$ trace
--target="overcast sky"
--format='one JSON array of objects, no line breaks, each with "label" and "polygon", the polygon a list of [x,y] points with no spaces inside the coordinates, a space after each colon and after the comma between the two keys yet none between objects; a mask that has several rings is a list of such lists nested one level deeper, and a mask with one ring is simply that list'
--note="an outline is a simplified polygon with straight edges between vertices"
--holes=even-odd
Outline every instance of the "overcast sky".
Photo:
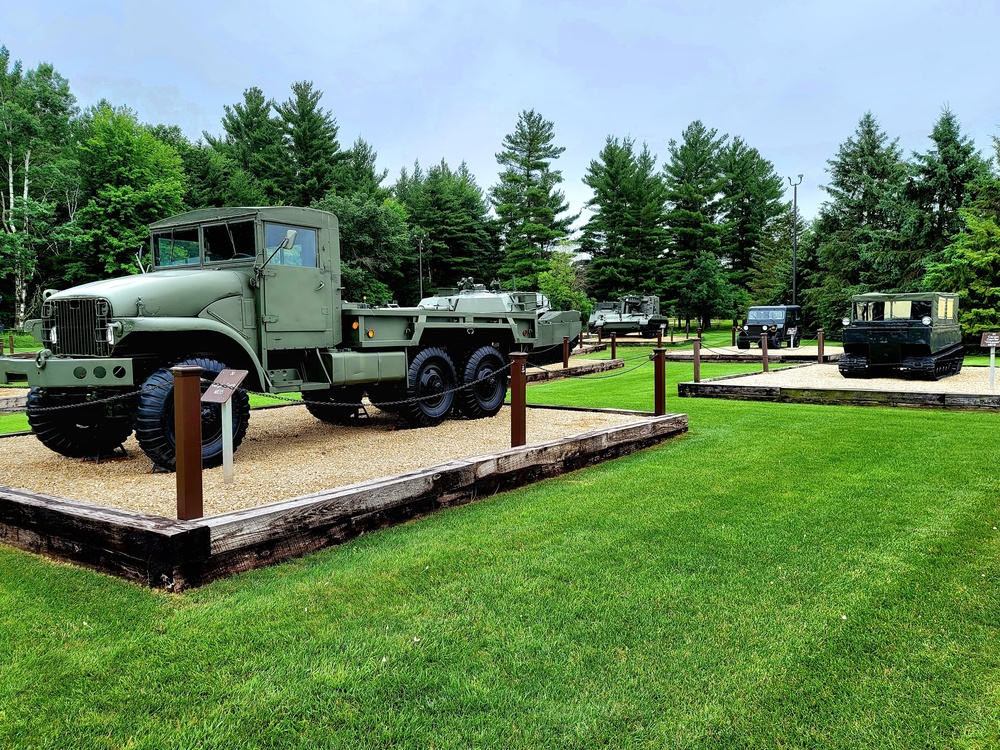
[{"label": "overcast sky", "polygon": [[1000,4],[995,0],[678,1],[440,0],[355,0],[350,3],[277,1],[132,2],[35,0],[0,4],[0,42],[29,69],[46,60],[68,79],[81,107],[104,99],[133,108],[144,123],[179,125],[190,138],[220,133],[224,105],[241,102],[244,89],[255,85],[277,101],[288,99],[292,82],[310,79],[324,94],[321,105],[336,117],[344,149],[360,135],[375,148],[391,182],[417,159],[427,167],[443,158],[454,168],[464,160],[485,190],[497,181],[496,153],[523,110],[534,109],[555,125],[556,144],[567,149],[557,163],[573,211],[581,210],[591,193],[581,180],[609,134],[647,142],[663,163],[670,142],[695,118],[725,134],[738,135],[772,161],[779,176],[804,175],[797,194],[801,212],[812,219],[825,197],[826,165],[869,109],[906,153],[930,149],[929,134],[944,105],[950,107],[981,148],[992,156],[991,136],[1000,135],[1000,55]]}]

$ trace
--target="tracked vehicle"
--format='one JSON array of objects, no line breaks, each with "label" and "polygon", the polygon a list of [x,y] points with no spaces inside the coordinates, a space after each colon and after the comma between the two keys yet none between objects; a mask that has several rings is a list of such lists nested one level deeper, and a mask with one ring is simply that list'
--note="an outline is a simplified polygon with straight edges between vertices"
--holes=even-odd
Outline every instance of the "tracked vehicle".
[{"label": "tracked vehicle", "polygon": [[[470,419],[496,415],[505,399],[510,351],[524,350],[538,358],[561,355],[563,336],[575,340],[581,329],[579,312],[551,312],[533,293],[491,293],[468,282],[464,291],[422,300],[417,307],[376,306],[342,300],[339,225],[334,214],[300,207],[200,209],[151,224],[152,272],[91,283],[61,291],[46,291],[41,317],[25,326],[44,347],[33,359],[0,356],[0,384],[30,384],[27,413],[36,436],[50,449],[70,457],[103,456],[115,450],[135,430],[140,447],[159,468],[175,468],[172,365],[201,365],[203,392],[222,369],[248,370],[248,375],[233,399],[233,445],[238,446],[246,432],[250,411],[247,391],[301,394],[310,412],[321,420],[338,423],[356,418],[363,394],[417,426],[434,426],[454,411]],[[222,462],[222,425],[219,406],[205,403],[202,410],[203,466],[216,466]]]},{"label": "tracked vehicle", "polygon": [[666,329],[669,323],[668,318],[660,314],[659,298],[654,296],[627,295],[617,300],[598,303],[588,321],[588,329],[592,334],[601,329],[604,334],[624,335],[637,332],[641,337],[653,337],[661,328]]},{"label": "tracked vehicle", "polygon": [[851,315],[843,319],[843,354],[839,361],[840,374],[849,378],[881,376],[938,379],[959,373],[962,367],[964,351],[958,317],[958,295],[934,292],[893,294],[873,293],[858,295],[852,298]]}]

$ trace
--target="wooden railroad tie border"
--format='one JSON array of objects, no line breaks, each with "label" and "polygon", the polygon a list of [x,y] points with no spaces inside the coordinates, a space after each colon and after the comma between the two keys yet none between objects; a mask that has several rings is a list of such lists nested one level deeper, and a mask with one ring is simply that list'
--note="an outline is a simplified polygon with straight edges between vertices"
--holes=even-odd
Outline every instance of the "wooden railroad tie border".
[{"label": "wooden railroad tie border", "polygon": [[657,418],[637,411],[635,422],[467,459],[193,521],[181,521],[0,487],[0,542],[26,550],[71,561],[153,587],[179,591],[236,573],[271,564],[442,508],[460,504],[630,453],[687,432],[687,414],[669,414]]}]

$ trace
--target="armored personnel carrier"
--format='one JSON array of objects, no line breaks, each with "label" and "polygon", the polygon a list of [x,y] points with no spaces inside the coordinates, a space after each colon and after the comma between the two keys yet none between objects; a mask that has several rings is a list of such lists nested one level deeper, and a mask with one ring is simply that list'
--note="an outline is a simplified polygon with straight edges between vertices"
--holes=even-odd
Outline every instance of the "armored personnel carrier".
[{"label": "armored personnel carrier", "polygon": [[606,334],[614,333],[620,335],[637,332],[642,337],[654,337],[661,328],[666,328],[669,322],[667,317],[660,315],[659,297],[655,296],[626,295],[618,300],[598,303],[588,321],[588,330],[593,333],[600,329]]},{"label": "armored personnel carrier", "polygon": [[767,333],[768,349],[778,349],[783,345],[794,348],[800,345],[801,337],[801,307],[793,305],[778,305],[776,306],[754,306],[749,308],[748,315],[737,336],[737,348],[742,349],[749,349],[751,345],[760,346],[764,333]]},{"label": "armored personnel carrier", "polygon": [[840,374],[850,378],[880,376],[912,377],[936,380],[960,372],[964,353],[958,315],[958,295],[934,292],[892,294],[872,293],[853,296],[851,303],[851,315],[843,319],[843,354],[839,361]]},{"label": "armored personnel carrier", "polygon": [[[183,364],[203,367],[203,392],[223,369],[248,370],[244,385],[233,397],[233,448],[244,438],[250,416],[248,391],[301,394],[311,414],[327,422],[353,420],[365,393],[415,426],[435,425],[455,411],[471,419],[496,415],[505,400],[509,352],[561,353],[563,337],[576,338],[581,330],[580,313],[548,311],[534,293],[491,293],[473,286],[455,295],[424,299],[417,307],[378,306],[342,300],[339,227],[336,215],[312,209],[289,207],[200,209],[151,224],[152,272],[45,292],[41,318],[24,326],[45,347],[32,359],[0,356],[0,384],[29,384],[27,416],[36,435],[49,449],[70,457],[107,455],[135,431],[141,448],[159,468],[174,469],[176,463],[171,366]],[[202,404],[203,466],[222,464],[221,407]]]}]

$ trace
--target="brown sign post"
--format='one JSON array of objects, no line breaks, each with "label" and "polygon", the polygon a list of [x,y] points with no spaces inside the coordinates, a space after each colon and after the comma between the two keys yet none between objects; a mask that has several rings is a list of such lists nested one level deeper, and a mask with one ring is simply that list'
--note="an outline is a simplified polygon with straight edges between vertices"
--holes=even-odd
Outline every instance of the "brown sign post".
[{"label": "brown sign post", "polygon": [[511,368],[510,386],[511,414],[511,448],[525,445],[526,441],[526,366],[527,352],[510,352],[510,358],[512,363]]},{"label": "brown sign post", "polygon": [[245,370],[222,370],[215,380],[201,396],[201,403],[221,403],[222,417],[224,483],[231,484],[233,480],[233,422],[231,397],[249,373]]},{"label": "brown sign post", "polygon": [[170,369],[174,379],[174,396],[177,514],[178,520],[191,520],[203,517],[202,466],[201,414],[199,401],[202,367],[193,365],[182,365]]}]

